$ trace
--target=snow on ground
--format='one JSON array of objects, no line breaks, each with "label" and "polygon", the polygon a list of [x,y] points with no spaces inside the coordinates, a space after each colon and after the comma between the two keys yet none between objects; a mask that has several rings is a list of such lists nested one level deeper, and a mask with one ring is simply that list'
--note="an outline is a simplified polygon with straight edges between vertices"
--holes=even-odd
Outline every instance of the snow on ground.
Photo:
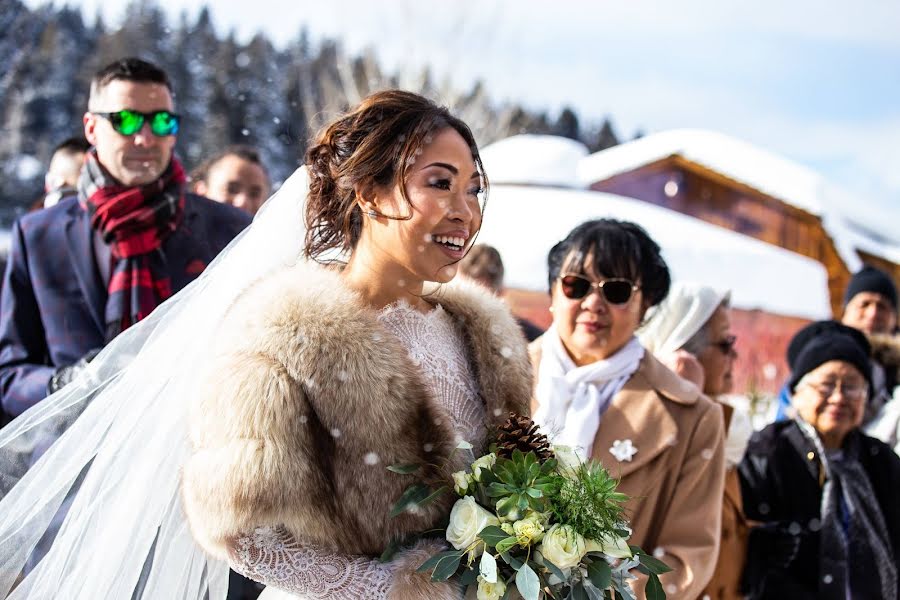
[{"label": "snow on ground", "polygon": [[579,188],[588,187],[579,183],[577,169],[581,160],[588,156],[588,148],[579,142],[558,136],[523,134],[510,137],[486,146],[480,153],[491,184],[523,184]]},{"label": "snow on ground", "polygon": [[551,247],[577,225],[586,220],[607,217],[636,222],[645,228],[663,249],[663,254],[675,280],[695,281],[731,290],[733,305],[745,309],[760,309],[777,314],[814,319],[831,318],[826,269],[818,262],[800,255],[682,214],[641,201],[605,193],[544,187],[502,185],[492,185],[484,217],[484,225],[477,241],[495,246],[501,253],[506,269],[506,286],[544,292],[548,287],[546,257]]}]

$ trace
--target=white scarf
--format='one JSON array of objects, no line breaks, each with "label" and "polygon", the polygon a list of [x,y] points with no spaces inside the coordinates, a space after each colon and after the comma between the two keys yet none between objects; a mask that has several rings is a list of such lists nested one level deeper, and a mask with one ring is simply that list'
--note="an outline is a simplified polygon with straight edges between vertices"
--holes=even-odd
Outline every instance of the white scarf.
[{"label": "white scarf", "polygon": [[565,349],[555,327],[551,327],[542,337],[542,355],[538,370],[538,384],[536,392],[539,407],[533,418],[551,438],[554,444],[569,446],[585,459],[590,457],[594,440],[603,414],[614,396],[637,369],[645,351],[635,336],[612,356],[578,368]]}]

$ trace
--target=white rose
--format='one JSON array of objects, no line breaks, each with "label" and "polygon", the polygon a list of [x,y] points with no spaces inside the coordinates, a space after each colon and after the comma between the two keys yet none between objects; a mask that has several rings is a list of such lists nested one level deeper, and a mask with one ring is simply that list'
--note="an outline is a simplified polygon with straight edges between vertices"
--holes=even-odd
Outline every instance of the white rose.
[{"label": "white rose", "polygon": [[[446,532],[446,538],[456,550],[466,549],[474,543],[478,534],[486,527],[490,525],[499,525],[499,520],[491,513],[479,505],[472,496],[466,496],[455,503],[451,511],[450,520]],[[477,557],[484,550],[481,544],[472,555]]]},{"label": "white rose", "polygon": [[540,550],[543,557],[561,569],[571,568],[579,564],[586,551],[585,539],[570,526],[556,524],[549,529],[543,539]]},{"label": "white rose", "polygon": [[513,530],[519,545],[525,547],[529,545],[533,542],[539,542],[542,538],[544,531],[544,527],[539,517],[533,514],[527,518],[517,521],[513,525]]},{"label": "white rose", "polygon": [[627,543],[627,539],[612,535],[610,539],[605,539],[598,542],[594,540],[586,540],[586,552],[601,552],[612,558],[631,558],[633,555]]},{"label": "white rose", "polygon": [[486,582],[480,575],[478,578],[477,600],[500,600],[503,596],[506,590],[506,585],[501,578],[495,583]]},{"label": "white rose", "polygon": [[577,473],[579,469],[584,462],[578,452],[570,446],[554,446],[553,451],[557,460],[559,473],[568,478],[573,478]]},{"label": "white rose", "polygon": [[452,474],[455,490],[460,496],[464,496],[468,490],[469,486],[472,482],[472,476],[464,471],[459,471]]},{"label": "white rose", "polygon": [[493,467],[496,462],[496,456],[493,452],[489,454],[481,457],[475,461],[472,465],[473,476],[475,481],[481,481],[481,469],[489,469]]}]

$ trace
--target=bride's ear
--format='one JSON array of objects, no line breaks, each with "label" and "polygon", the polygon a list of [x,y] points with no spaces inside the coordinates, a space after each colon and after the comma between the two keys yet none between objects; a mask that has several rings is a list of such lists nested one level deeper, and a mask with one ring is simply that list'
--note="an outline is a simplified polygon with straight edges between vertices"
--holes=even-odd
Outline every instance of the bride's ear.
[{"label": "bride's ear", "polygon": [[354,186],[355,200],[363,215],[372,217],[380,214],[375,184],[370,182],[368,183],[361,183]]}]

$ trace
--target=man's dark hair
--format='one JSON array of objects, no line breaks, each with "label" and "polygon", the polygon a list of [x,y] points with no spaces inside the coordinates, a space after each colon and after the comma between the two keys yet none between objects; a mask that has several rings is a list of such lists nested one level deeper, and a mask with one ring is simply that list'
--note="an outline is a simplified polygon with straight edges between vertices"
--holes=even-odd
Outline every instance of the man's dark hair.
[{"label": "man's dark hair", "polygon": [[113,81],[120,80],[141,83],[154,83],[165,85],[171,93],[172,88],[167,74],[159,67],[151,63],[135,57],[128,57],[114,61],[96,72],[91,81],[90,95],[92,99],[98,94],[101,89]]},{"label": "man's dark hair", "polygon": [[256,148],[246,145],[232,145],[217,153],[205,160],[191,172],[190,177],[192,184],[202,181],[206,182],[210,171],[219,161],[229,156],[236,156],[251,163],[260,166],[268,179],[268,172],[263,163],[259,152]]},{"label": "man's dark hair", "polygon": [[85,153],[89,151],[92,145],[82,136],[74,136],[64,140],[55,147],[50,155],[54,155],[58,152],[65,152],[69,154]]}]

